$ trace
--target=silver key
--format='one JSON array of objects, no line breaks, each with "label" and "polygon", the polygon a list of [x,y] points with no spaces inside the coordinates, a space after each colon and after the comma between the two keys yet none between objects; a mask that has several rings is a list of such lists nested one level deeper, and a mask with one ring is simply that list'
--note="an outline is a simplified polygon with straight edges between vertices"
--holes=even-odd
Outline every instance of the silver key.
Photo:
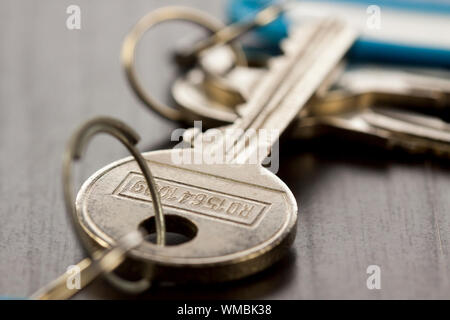
[{"label": "silver key", "polygon": [[[292,138],[311,138],[324,134],[342,134],[347,138],[379,143],[387,148],[399,147],[413,153],[430,152],[440,156],[449,156],[450,140],[446,132],[448,125],[437,117],[428,116],[417,111],[425,112],[431,115],[448,116],[450,108],[450,81],[442,75],[436,76],[434,71],[419,68],[395,69],[391,67],[362,65],[343,71],[338,69],[322,86],[315,96],[301,112],[291,133]],[[178,79],[172,89],[173,96],[183,110],[194,118],[199,114],[207,125],[235,121],[239,116],[239,110],[226,106],[218,95],[210,98],[202,80],[201,69],[192,70],[187,79]],[[228,83],[240,83],[239,94],[244,100],[249,98],[253,93],[255,86],[266,71],[258,69],[237,68],[228,75]],[[396,110],[390,110],[392,106],[397,106]]]},{"label": "silver key", "polygon": [[[374,106],[380,104],[399,107],[403,109],[414,110],[438,116],[449,116],[450,102],[450,86],[449,73],[437,76],[433,72],[420,68],[394,68],[386,66],[362,65],[343,70],[345,68],[338,69],[322,87],[316,95],[316,100],[311,112],[332,112],[336,113]],[[235,67],[232,71],[222,74],[222,80],[210,81],[211,77],[205,78],[203,70],[198,68],[192,70],[184,77],[177,79],[172,88],[172,95],[188,121],[195,119],[201,119],[207,124],[215,125],[219,123],[227,123],[235,121],[240,115],[234,110],[236,103],[248,100],[259,80],[264,77],[266,70],[259,68]],[[202,67],[211,69],[205,62]]]},{"label": "silver key", "polygon": [[[269,71],[261,82],[255,89],[255,93],[242,109],[245,115],[230,127],[244,130],[228,144],[223,139],[201,147],[196,143],[193,148],[157,151],[144,154],[155,176],[165,213],[167,231],[180,233],[191,240],[178,245],[159,247],[148,241],[131,251],[130,260],[139,275],[153,280],[177,282],[195,281],[200,282],[212,282],[236,279],[255,273],[273,264],[287,251],[295,236],[297,216],[297,204],[290,190],[280,179],[259,164],[248,161],[257,149],[269,151],[267,141],[245,138],[252,129],[273,129],[275,138],[289,125],[344,55],[353,42],[356,36],[352,30],[335,20],[325,20],[303,27],[298,34],[291,36],[284,45],[285,55],[273,62]],[[85,231],[98,245],[102,242],[112,245],[118,238],[141,227],[152,233],[154,222],[147,215],[152,204],[141,175],[137,171],[136,163],[128,158],[109,165],[92,176],[82,187],[76,201],[78,217]],[[174,161],[186,155],[191,159],[217,154],[224,149],[225,164],[200,164]],[[231,148],[238,151],[231,154]],[[230,130],[235,133],[240,130]]]},{"label": "silver key", "polygon": [[79,270],[80,288],[67,286],[73,275],[72,273],[66,272],[45,286],[41,288],[30,296],[30,299],[37,300],[55,300],[68,299],[70,298],[88,285],[94,280],[101,275],[115,270],[125,260],[126,252],[143,241],[141,234],[138,231],[132,232],[119,241],[115,247],[109,248],[103,251],[98,251],[94,256],[94,258],[85,258],[76,265]]},{"label": "silver key", "polygon": [[392,149],[397,148],[405,150],[411,153],[431,153],[437,156],[446,157],[450,157],[450,125],[438,118],[386,107],[373,107],[360,110],[340,113],[318,115],[307,117],[300,117],[297,123],[291,133],[292,138],[308,139],[322,135],[337,135],[344,136],[348,139],[368,142],[372,144],[380,145],[388,149]]}]

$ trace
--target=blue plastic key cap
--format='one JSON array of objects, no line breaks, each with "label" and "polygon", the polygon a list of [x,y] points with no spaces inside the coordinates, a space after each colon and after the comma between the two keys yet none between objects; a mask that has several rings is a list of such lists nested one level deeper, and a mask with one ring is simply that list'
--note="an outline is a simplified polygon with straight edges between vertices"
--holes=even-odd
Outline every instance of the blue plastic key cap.
[{"label": "blue plastic key cap", "polygon": [[[315,16],[336,15],[358,28],[362,35],[352,48],[349,55],[351,60],[361,62],[369,61],[432,66],[450,68],[450,0],[325,0],[303,1],[293,1],[292,9],[285,13],[278,19],[272,23],[257,30],[252,44],[261,50],[273,50],[281,39],[286,37],[290,25]],[[262,8],[276,2],[271,0],[229,0],[227,11],[228,18],[233,22],[248,18]]]}]

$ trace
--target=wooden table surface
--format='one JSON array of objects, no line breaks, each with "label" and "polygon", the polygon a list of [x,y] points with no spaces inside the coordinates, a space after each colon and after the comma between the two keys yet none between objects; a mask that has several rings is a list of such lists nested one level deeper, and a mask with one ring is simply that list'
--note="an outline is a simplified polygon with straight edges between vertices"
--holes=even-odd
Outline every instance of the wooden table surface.
[{"label": "wooden table surface", "polygon": [[[126,33],[139,18],[152,9],[177,1],[119,0],[74,1],[60,0],[37,1],[2,0],[0,7],[0,295],[19,297],[27,296],[80,260],[84,254],[71,228],[64,209],[61,185],[61,156],[69,136],[80,123],[96,115],[114,116],[128,123],[141,134],[140,150],[150,150],[168,147],[170,134],[178,125],[162,119],[142,107],[128,87],[119,60],[121,43]],[[395,298],[450,298],[450,173],[448,162],[419,157],[412,158],[350,143],[302,143],[294,141],[281,146],[282,159],[279,175],[292,190],[299,204],[300,218],[295,243],[289,255],[279,263],[265,272],[241,281],[212,286],[173,287],[157,288],[138,298],[273,298],[277,299],[342,298],[390,299]],[[168,50],[184,35],[190,33],[183,25],[164,25],[148,35],[139,50],[140,58],[138,66],[147,88],[166,101],[175,70],[167,57]],[[127,151],[109,138],[98,137],[92,144],[82,165],[77,166],[78,185],[99,167],[127,155]],[[101,279],[80,294],[76,298],[128,298]],[[67,30],[66,25],[66,7],[75,2],[81,7],[81,30]],[[178,1],[205,10],[219,17],[223,16],[223,1]],[[366,285],[368,265],[378,265],[381,269],[381,290],[369,290]]]}]

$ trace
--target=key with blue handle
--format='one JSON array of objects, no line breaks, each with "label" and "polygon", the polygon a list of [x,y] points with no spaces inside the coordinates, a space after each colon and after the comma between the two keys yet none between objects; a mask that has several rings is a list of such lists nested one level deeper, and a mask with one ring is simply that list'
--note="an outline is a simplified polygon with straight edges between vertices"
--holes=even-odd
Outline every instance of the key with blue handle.
[{"label": "key with blue handle", "polygon": [[[400,64],[406,64],[450,68],[450,38],[448,32],[450,32],[450,1],[422,0],[309,0],[305,1],[293,1],[289,6],[290,10],[286,11],[276,20],[268,25],[255,30],[252,44],[259,49],[269,51],[277,47],[278,42],[287,35],[289,26],[315,16],[334,15],[346,20],[350,23],[359,26],[362,35],[353,46],[349,55],[351,61],[362,62],[378,62]],[[277,2],[265,0],[228,0],[227,15],[232,22],[241,21],[248,18],[261,9]],[[378,23],[375,19],[379,19],[379,25],[367,26],[373,22]]]}]

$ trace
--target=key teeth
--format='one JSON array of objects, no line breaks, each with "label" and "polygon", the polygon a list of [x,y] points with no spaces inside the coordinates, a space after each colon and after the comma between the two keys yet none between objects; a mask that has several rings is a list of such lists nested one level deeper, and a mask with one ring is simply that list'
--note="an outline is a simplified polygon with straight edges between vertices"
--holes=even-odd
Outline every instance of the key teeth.
[{"label": "key teeth", "polygon": [[280,44],[281,51],[282,51],[284,55],[288,55],[295,51],[295,50],[298,45],[293,41],[288,38],[284,39],[283,39]]},{"label": "key teeth", "polygon": [[280,44],[280,48],[283,53],[283,55],[289,55],[295,53],[303,43],[302,38],[306,37],[308,33],[303,29],[308,27],[307,26],[301,27],[295,29],[290,36],[282,40]]},{"label": "key teeth", "polygon": [[296,53],[300,48],[304,46],[304,43],[300,41],[295,41],[289,37],[290,38],[283,39],[280,44],[280,48],[282,52],[282,55],[273,57],[269,60],[267,64],[269,70],[272,69],[277,68],[287,60],[288,60],[288,57]]},{"label": "key teeth", "polygon": [[280,56],[272,58],[268,61],[268,69],[270,70],[279,68],[281,64],[282,65],[286,60],[286,58],[283,54],[283,56]]},{"label": "key teeth", "polygon": [[334,29],[342,28],[345,27],[346,23],[340,19],[331,16],[331,17],[322,18],[309,21],[291,29],[288,37],[282,40],[280,44],[280,47],[284,55],[290,55],[294,53],[301,47],[309,45],[308,43],[305,43],[305,39],[307,39],[311,34],[311,32],[315,32],[322,28],[332,27]]},{"label": "key teeth", "polygon": [[413,113],[400,111],[378,110],[372,110],[363,114],[363,119],[376,130],[381,130],[386,131],[387,147],[391,149],[397,148],[405,150],[412,154],[433,154],[437,156],[450,156],[450,133],[444,129],[437,118],[432,120],[437,122],[431,122],[433,117],[427,117],[422,114],[423,119],[422,123],[412,118]]}]

